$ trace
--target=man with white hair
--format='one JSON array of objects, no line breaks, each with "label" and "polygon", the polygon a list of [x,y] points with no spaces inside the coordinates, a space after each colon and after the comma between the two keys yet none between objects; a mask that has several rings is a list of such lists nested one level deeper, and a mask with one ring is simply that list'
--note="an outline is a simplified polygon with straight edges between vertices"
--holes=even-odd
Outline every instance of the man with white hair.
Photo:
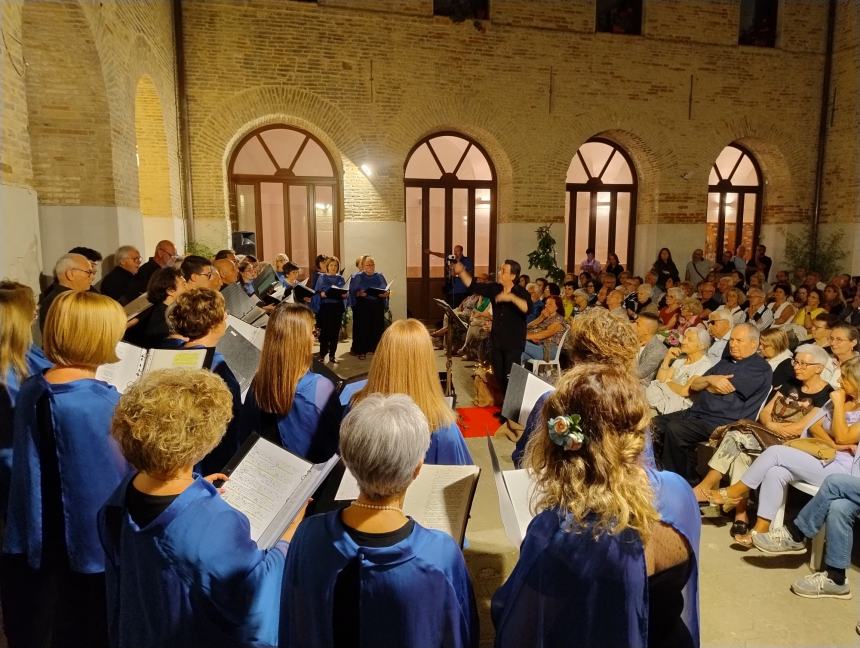
[{"label": "man with white hair", "polygon": [[771,388],[772,371],[766,360],[758,355],[759,341],[759,331],[754,325],[744,323],[732,328],[729,344],[729,354],[701,376],[693,378],[689,385],[690,394],[697,394],[691,407],[685,410],[655,417],[652,422],[656,442],[662,443],[662,452],[657,455],[661,458],[663,468],[677,473],[692,482],[697,480],[695,471],[694,452],[696,444],[706,440],[716,427],[742,419],[755,419],[759,409]]},{"label": "man with white hair", "polygon": [[42,329],[49,308],[56,297],[64,292],[71,290],[76,291],[88,291],[91,287],[95,273],[89,260],[81,254],[69,253],[62,256],[54,266],[54,273],[56,280],[49,290],[44,293],[40,299],[39,308],[39,324]]},{"label": "man with white hair", "polygon": [[166,240],[162,240],[157,243],[153,256],[144,264],[140,268],[129,285],[127,293],[131,300],[146,292],[149,281],[153,274],[160,269],[174,264],[178,257],[176,248],[173,242]]},{"label": "man with white hair", "polygon": [[690,384],[695,376],[700,376],[713,366],[714,361],[706,354],[711,342],[710,334],[704,329],[699,327],[691,327],[686,330],[679,346],[669,349],[658,370],[656,377],[646,388],[646,398],[650,406],[662,415],[689,408],[692,404],[690,397]]},{"label": "man with white hair", "polygon": [[731,314],[727,311],[722,309],[718,309],[710,313],[706,322],[709,333],[713,341],[707,352],[707,354],[714,365],[721,360],[725,352],[726,347],[730,338],[733,322]]},{"label": "man with white hair", "polygon": [[134,246],[127,245],[119,247],[115,254],[115,266],[104,278],[100,286],[100,292],[123,304],[128,303],[129,299],[128,291],[132,281],[140,269],[142,261],[140,253]]}]

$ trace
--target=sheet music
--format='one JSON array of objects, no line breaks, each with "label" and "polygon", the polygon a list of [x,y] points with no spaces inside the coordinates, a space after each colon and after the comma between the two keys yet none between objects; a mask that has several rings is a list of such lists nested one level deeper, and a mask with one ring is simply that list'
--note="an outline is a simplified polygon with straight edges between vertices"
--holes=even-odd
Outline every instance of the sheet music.
[{"label": "sheet music", "polygon": [[129,321],[153,306],[149,301],[146,292],[124,306],[124,310],[127,321]]},{"label": "sheet music", "polygon": [[264,533],[275,520],[290,497],[299,486],[309,470],[311,464],[268,441],[260,438],[244,457],[223,487],[223,500],[247,516],[251,526],[251,537],[258,543]]},{"label": "sheet music", "polygon": [[518,364],[514,364],[511,370],[502,408],[502,413],[505,417],[515,421],[524,426],[537,400],[545,393],[554,390],[553,386],[539,378]]},{"label": "sheet music", "polygon": [[500,515],[505,533],[509,540],[518,549],[524,538],[528,525],[533,517],[530,506],[530,501],[534,491],[533,483],[526,469],[502,471],[491,439],[488,435],[487,439],[498,497]]},{"label": "sheet music", "polygon": [[144,372],[148,372],[160,369],[182,368],[187,369],[199,369],[203,368],[207,353],[207,349],[152,349],[148,351]]},{"label": "sheet music", "polygon": [[233,329],[254,345],[257,349],[262,350],[265,336],[265,329],[260,328],[247,323],[231,315],[228,315],[228,327]]},{"label": "sheet music", "polygon": [[120,341],[115,348],[115,352],[119,360],[118,362],[99,366],[96,372],[96,378],[112,385],[122,394],[142,375],[148,351],[139,347]]}]

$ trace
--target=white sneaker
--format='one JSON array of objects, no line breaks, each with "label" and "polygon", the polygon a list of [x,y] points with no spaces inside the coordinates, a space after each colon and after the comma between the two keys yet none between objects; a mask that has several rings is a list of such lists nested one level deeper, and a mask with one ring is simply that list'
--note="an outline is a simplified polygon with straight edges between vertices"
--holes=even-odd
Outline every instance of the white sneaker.
[{"label": "white sneaker", "polygon": [[799,579],[791,585],[791,591],[797,595],[806,598],[831,598],[850,599],[852,596],[847,578],[844,584],[840,585],[829,579],[827,571],[810,574]]}]

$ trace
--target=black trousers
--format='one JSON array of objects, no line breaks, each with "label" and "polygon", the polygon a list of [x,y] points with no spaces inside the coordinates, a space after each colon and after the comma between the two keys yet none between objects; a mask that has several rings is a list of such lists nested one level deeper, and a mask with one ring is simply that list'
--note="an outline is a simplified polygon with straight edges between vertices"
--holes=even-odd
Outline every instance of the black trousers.
[{"label": "black trousers", "polygon": [[320,331],[319,335],[320,353],[321,356],[329,355],[333,358],[337,349],[344,308],[343,303],[322,303],[319,310],[318,317]]},{"label": "black trousers", "polygon": [[507,390],[508,378],[512,365],[520,361],[524,346],[514,349],[500,348],[493,345],[491,353],[491,361],[493,369],[493,373],[500,388],[503,393]]},{"label": "black trousers", "polygon": [[352,352],[356,354],[364,354],[375,351],[379,341],[385,329],[385,305],[384,300],[358,297],[353,307],[353,337]]},{"label": "black trousers", "polygon": [[685,410],[655,417],[652,424],[654,433],[655,443],[658,447],[662,444],[662,450],[655,449],[655,453],[660,459],[663,469],[674,472],[682,476],[691,483],[695,483],[699,480],[696,470],[695,448],[697,444],[708,439],[714,428],[712,424],[691,416]]}]

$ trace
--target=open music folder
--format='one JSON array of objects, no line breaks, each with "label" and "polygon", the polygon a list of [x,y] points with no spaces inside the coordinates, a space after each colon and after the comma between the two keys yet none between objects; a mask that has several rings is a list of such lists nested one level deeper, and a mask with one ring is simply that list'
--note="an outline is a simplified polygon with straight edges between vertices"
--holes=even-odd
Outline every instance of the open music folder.
[{"label": "open music folder", "polygon": [[218,343],[216,348],[224,357],[227,364],[239,383],[242,401],[243,402],[253,379],[259,367],[261,355],[261,349],[241,330],[242,326],[261,332],[264,330],[251,326],[228,315],[228,319],[240,323],[240,328],[235,328],[228,320],[228,326],[223,337]]},{"label": "open music folder", "polygon": [[509,540],[515,547],[519,548],[524,538],[529,524],[534,517],[531,511],[530,501],[534,491],[534,485],[527,469],[520,469],[501,471],[498,457],[492,442],[492,438],[488,435],[487,440],[499,502],[499,508],[504,530]]},{"label": "open music folder", "polygon": [[[418,476],[407,490],[403,510],[405,514],[411,517],[424,527],[440,530],[450,535],[462,546],[480,471],[479,467],[472,465],[461,466],[424,464]],[[355,500],[359,495],[359,487],[353,475],[346,469],[334,500]]]},{"label": "open music folder", "polygon": [[370,296],[379,297],[383,293],[390,291],[391,285],[392,287],[393,280],[388,282],[387,287],[383,288],[370,287],[365,289],[366,293]]},{"label": "open music folder", "polygon": [[262,550],[271,548],[279,541],[288,526],[339,460],[337,453],[324,463],[314,464],[255,434],[250,436],[223,471],[231,478],[223,483],[224,492],[222,496],[225,501],[248,518],[251,529],[251,536]]},{"label": "open music folder", "polygon": [[153,304],[149,302],[147,294],[144,293],[127,304],[123,307],[126,316],[126,320],[129,321],[140,315],[153,306]]},{"label": "open music folder", "polygon": [[96,378],[112,385],[122,394],[146,373],[159,369],[175,368],[198,369],[210,367],[214,353],[212,348],[196,349],[144,349],[128,343],[120,341],[117,345],[115,351],[120,361],[111,364],[101,365],[96,372]]},{"label": "open music folder", "polygon": [[555,387],[528,371],[519,364],[515,363],[512,367],[502,407],[502,415],[524,426],[537,400],[547,392],[554,391]]}]

